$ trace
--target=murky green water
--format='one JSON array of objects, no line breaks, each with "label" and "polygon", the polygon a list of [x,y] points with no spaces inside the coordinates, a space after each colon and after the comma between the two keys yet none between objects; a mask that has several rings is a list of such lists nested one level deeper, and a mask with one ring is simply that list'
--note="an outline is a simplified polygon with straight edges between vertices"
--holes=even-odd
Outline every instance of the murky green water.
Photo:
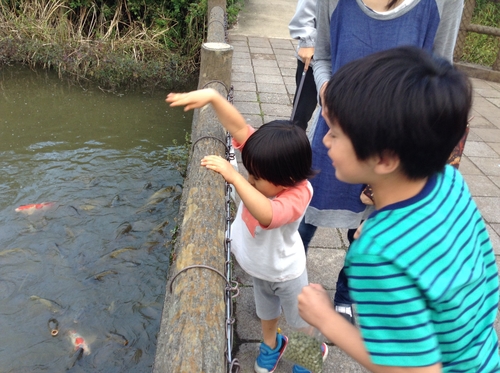
[{"label": "murky green water", "polygon": [[[85,90],[79,87],[71,87],[54,77],[21,69],[0,69],[0,322],[2,333],[0,345],[0,372],[128,372],[148,372],[153,364],[169,261],[170,240],[175,226],[183,180],[177,160],[191,125],[191,117],[180,109],[170,109],[164,101],[167,92],[145,93],[140,92],[117,95],[101,92],[98,88]],[[15,212],[19,206],[44,202],[51,203],[43,208]],[[49,319],[57,319],[60,334],[52,338],[48,325]],[[85,344],[83,354],[75,353],[75,333],[82,337]]]}]

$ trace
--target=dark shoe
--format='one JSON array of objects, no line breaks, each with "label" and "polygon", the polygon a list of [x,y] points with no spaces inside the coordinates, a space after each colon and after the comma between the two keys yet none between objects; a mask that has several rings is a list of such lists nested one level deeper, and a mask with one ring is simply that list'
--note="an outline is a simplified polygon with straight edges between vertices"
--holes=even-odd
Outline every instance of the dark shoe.
[{"label": "dark shoe", "polygon": [[350,323],[353,325],[357,325],[355,323],[354,313],[353,312],[352,305],[348,304],[343,304],[337,303],[339,304],[334,304],[335,311],[336,311],[344,318]]}]

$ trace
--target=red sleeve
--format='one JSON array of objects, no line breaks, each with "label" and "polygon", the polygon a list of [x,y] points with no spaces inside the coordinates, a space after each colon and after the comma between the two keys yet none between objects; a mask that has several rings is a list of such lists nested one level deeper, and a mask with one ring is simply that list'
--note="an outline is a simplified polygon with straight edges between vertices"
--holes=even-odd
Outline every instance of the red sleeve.
[{"label": "red sleeve", "polygon": [[260,226],[265,229],[271,229],[279,227],[297,220],[303,215],[312,198],[312,188],[307,180],[304,180],[294,187],[288,188],[271,200],[273,215],[270,225],[266,227]]},{"label": "red sleeve", "polygon": [[[246,142],[246,141],[240,144],[233,139],[232,140],[232,144],[235,149],[241,150],[244,146]],[[247,138],[248,139],[256,130],[251,126],[247,124],[248,133]]]}]

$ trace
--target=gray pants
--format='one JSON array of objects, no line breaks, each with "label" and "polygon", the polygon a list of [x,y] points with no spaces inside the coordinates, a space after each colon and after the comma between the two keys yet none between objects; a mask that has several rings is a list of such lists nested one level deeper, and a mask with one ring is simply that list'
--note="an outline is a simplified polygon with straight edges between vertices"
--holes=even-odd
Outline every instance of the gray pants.
[{"label": "gray pants", "polygon": [[307,270],[304,270],[301,276],[295,279],[282,282],[271,282],[263,280],[257,278],[253,278],[255,303],[257,316],[262,320],[271,320],[280,317],[282,308],[285,315],[287,323],[294,328],[302,328],[308,325],[299,315],[298,310],[298,296],[301,292],[303,287],[308,285],[308,281]]}]

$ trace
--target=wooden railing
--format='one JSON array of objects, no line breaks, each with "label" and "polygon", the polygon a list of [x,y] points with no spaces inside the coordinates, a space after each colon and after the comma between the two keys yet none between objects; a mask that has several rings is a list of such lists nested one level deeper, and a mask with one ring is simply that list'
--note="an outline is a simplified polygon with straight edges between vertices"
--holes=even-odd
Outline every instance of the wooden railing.
[{"label": "wooden railing", "polygon": [[[156,354],[153,373],[222,372],[227,371],[226,350],[227,346],[225,308],[225,296],[226,282],[216,271],[224,273],[226,258],[224,247],[226,214],[225,205],[225,181],[219,174],[200,166],[201,158],[208,154],[225,156],[226,148],[226,134],[210,105],[194,111],[191,139],[193,143],[184,186],[179,214],[182,218],[170,268],[160,329],[158,334]],[[198,88],[210,87],[227,96],[231,83],[232,54],[233,49],[226,41],[226,0],[208,0],[207,40],[201,47],[201,61]]]}]

